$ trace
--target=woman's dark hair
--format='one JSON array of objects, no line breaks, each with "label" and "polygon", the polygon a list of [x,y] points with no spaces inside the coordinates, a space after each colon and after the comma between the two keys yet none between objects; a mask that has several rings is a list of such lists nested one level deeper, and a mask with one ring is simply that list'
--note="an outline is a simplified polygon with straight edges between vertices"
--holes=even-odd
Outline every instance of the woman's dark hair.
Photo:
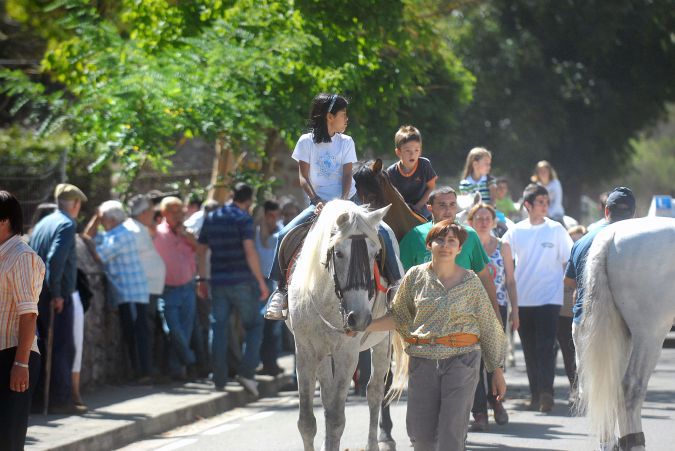
[{"label": "woman's dark hair", "polygon": [[57,210],[57,204],[48,202],[44,202],[39,204],[33,214],[31,222],[31,227],[35,227],[37,223],[41,221],[45,217]]},{"label": "woman's dark hair", "polygon": [[461,226],[450,220],[443,220],[433,225],[433,226],[428,233],[425,242],[426,246],[430,246],[433,241],[438,238],[445,238],[448,234],[452,233],[454,237],[458,239],[460,246],[464,244],[468,236],[468,232]]},{"label": "woman's dark hair", "polygon": [[347,108],[349,102],[343,97],[337,94],[333,94],[321,93],[313,99],[310,112],[309,123],[309,129],[313,135],[313,141],[316,143],[331,143],[331,137],[328,132],[327,125],[327,113],[335,114],[340,111]]},{"label": "woman's dark hair", "polygon": [[23,215],[21,207],[17,199],[8,191],[0,190],[0,220],[9,220],[11,230],[15,234],[20,236],[23,232]]}]

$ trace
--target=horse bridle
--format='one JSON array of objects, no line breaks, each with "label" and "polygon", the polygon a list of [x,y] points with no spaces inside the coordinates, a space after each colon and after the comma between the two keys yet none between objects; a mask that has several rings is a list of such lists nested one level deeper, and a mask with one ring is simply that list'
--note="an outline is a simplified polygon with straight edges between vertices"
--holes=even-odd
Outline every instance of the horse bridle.
[{"label": "horse bridle", "polygon": [[[343,320],[343,325],[346,323],[347,310],[346,307],[343,292],[336,270],[336,258],[334,246],[331,246],[327,252],[327,257],[324,266],[331,274],[333,278],[335,289],[335,293],[340,302],[339,303],[339,308],[341,316]],[[375,294],[375,282],[374,277],[370,277],[371,281],[368,286],[368,299],[372,300]],[[347,239],[366,239],[366,234],[350,235]],[[321,319],[333,329],[336,330],[340,330],[332,325],[321,316]],[[343,327],[343,330],[349,330],[347,327]],[[350,287],[345,288],[349,289]]]}]

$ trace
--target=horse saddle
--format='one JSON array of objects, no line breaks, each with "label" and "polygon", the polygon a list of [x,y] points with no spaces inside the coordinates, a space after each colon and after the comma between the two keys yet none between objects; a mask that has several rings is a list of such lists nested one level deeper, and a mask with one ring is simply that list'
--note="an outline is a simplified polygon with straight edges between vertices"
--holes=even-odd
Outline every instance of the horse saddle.
[{"label": "horse saddle", "polygon": [[282,276],[285,278],[287,283],[290,282],[290,270],[293,266],[301,249],[307,234],[314,224],[314,220],[311,220],[305,223],[300,224],[289,231],[284,238],[281,243],[279,251],[279,264],[282,272]]}]

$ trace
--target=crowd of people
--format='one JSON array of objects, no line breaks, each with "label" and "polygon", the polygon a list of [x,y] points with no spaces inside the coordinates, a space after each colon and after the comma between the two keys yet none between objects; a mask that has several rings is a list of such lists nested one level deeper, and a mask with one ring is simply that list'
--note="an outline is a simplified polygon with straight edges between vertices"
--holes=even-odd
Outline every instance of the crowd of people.
[{"label": "crowd of people", "polygon": [[[359,200],[351,173],[356,157],[354,141],[346,134],[348,100],[338,94],[322,94],[313,99],[309,132],[300,138],[292,156],[298,163],[300,184],[311,203],[304,211],[291,201],[283,205],[271,200],[258,207],[258,221],[253,219],[254,190],[243,182],[234,186],[228,204],[141,193],[124,203],[114,200],[103,202],[79,235],[76,221],[87,196],[73,184],[58,184],[54,194],[55,203],[32,228],[28,244],[20,239],[23,227],[19,203],[9,192],[0,192],[0,261],[2,284],[0,311],[0,397],[21,420],[20,424],[2,422],[0,437],[11,436],[14,444],[21,442],[32,397],[34,407],[48,406],[49,412],[76,414],[87,411],[78,391],[83,343],[83,313],[88,301],[86,278],[77,272],[76,241],[83,240],[107,274],[107,303],[118,311],[132,378],[139,385],[211,375],[216,390],[222,390],[233,375],[246,390],[257,397],[256,371],[275,376],[282,371],[277,364],[282,323],[287,308],[286,279],[279,262],[280,241],[293,227],[311,220],[331,199]],[[507,180],[491,176],[492,152],[480,147],[469,150],[460,187],[437,186],[438,177],[429,159],[422,157],[422,135],[414,126],[402,126],[394,136],[396,161],[385,172],[412,211],[430,220],[409,231],[400,242],[400,260],[406,273],[399,272],[399,264],[386,262],[391,284],[400,283],[388,315],[369,325],[369,330],[396,330],[405,339],[409,356],[408,431],[416,450],[436,449],[440,442],[461,450],[468,430],[481,431],[487,427],[489,406],[498,425],[508,423],[508,415],[502,403],[505,393],[506,330],[519,331],[531,394],[528,408],[550,413],[554,403],[553,381],[557,348],[561,348],[571,389],[575,394],[574,328],[581,314],[583,265],[592,239],[606,224],[633,216],[636,201],[628,188],[618,188],[608,195],[604,220],[588,235],[583,227],[565,230],[562,187],[554,169],[547,161],[538,162],[518,208],[510,197]],[[479,201],[469,210],[466,224],[457,224],[458,195],[480,193]],[[232,311],[237,310],[243,332],[240,341],[230,326]],[[498,226],[525,213],[524,217],[505,231]],[[396,256],[392,242],[384,240],[389,258]]]}]

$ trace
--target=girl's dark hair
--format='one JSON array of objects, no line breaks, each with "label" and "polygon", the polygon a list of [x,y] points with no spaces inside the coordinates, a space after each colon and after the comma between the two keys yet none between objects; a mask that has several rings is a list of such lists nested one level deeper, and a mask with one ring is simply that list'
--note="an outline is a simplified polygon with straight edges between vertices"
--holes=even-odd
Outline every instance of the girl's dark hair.
[{"label": "girl's dark hair", "polygon": [[312,102],[309,119],[309,129],[313,136],[314,143],[330,143],[331,139],[327,127],[327,113],[335,114],[340,111],[347,108],[349,102],[343,97],[337,94],[333,94],[321,93],[314,98]]},{"label": "girl's dark hair", "polygon": [[23,215],[21,207],[17,199],[8,191],[0,190],[0,220],[9,220],[11,230],[15,234],[20,236],[23,232]]}]

